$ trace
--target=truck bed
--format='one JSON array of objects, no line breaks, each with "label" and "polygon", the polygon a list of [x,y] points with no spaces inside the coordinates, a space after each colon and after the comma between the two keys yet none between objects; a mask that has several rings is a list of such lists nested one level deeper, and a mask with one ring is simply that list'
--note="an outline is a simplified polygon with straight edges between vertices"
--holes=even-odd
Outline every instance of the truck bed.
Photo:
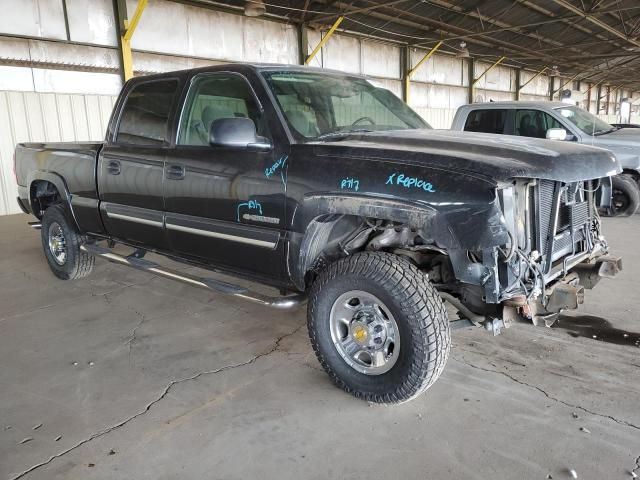
[{"label": "truck bed", "polygon": [[99,232],[103,231],[98,211],[98,195],[96,181],[96,164],[98,155],[105,142],[54,142],[52,143],[22,143],[17,145],[15,155],[15,168],[20,202],[25,209],[34,214],[30,200],[30,189],[35,178],[45,179],[54,184],[62,196],[68,196],[71,202],[76,220],[81,229],[87,231]]}]

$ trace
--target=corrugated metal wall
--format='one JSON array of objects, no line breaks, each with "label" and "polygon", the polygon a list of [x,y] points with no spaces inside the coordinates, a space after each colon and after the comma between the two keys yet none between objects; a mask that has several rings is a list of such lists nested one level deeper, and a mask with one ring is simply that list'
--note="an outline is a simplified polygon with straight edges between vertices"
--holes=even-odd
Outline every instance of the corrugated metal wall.
[{"label": "corrugated metal wall", "polygon": [[[113,101],[121,86],[112,0],[67,0],[68,32],[61,0],[0,0],[0,58],[5,64],[0,66],[0,214],[16,212],[12,157],[15,143],[23,141],[94,140],[102,138]],[[266,62],[296,64],[300,58],[298,32],[294,25],[262,18],[256,18],[164,0],[150,0],[132,41],[135,71],[141,74],[196,67],[230,61]],[[410,89],[410,105],[435,128],[448,129],[457,108],[468,101],[469,61],[437,52],[414,73]],[[365,75],[400,97],[402,93],[401,47],[367,38],[359,38],[340,33],[334,35],[310,65]],[[475,93],[477,100],[510,100],[514,98],[516,74],[514,69],[500,65],[488,71],[478,83]],[[521,100],[547,100],[549,91],[549,76],[539,75],[521,91]],[[608,121],[617,120],[617,105],[624,92],[617,91],[612,97],[607,109],[601,104],[600,117]],[[307,33],[309,54],[321,38],[321,32],[309,29]],[[411,65],[416,65],[428,51],[417,47],[410,51]],[[474,74],[478,77],[491,63],[476,61]],[[535,74],[523,70],[520,82],[525,83]],[[135,11],[137,0],[126,0],[129,12]],[[591,112],[596,109],[594,88],[591,99]],[[557,77],[556,88],[567,80]],[[32,61],[33,69],[23,63]]]},{"label": "corrugated metal wall", "polygon": [[413,109],[435,129],[450,129],[456,110],[451,108],[434,108],[416,107]]},{"label": "corrugated metal wall", "polygon": [[74,95],[28,92],[0,92],[0,215],[21,212],[16,202],[17,188],[13,172],[13,154],[16,143],[35,141],[77,141],[100,140],[104,138],[106,128],[116,96]]},{"label": "corrugated metal wall", "polygon": [[[164,0],[150,0],[148,5],[132,39],[132,49],[195,58],[237,61],[296,64],[299,59],[299,51],[297,31],[294,25],[271,21],[191,6]],[[134,13],[137,0],[127,0],[127,10]]]},{"label": "corrugated metal wall", "polygon": [[[310,66],[325,68],[343,71],[350,73],[365,75],[373,79],[381,86],[388,89],[398,96],[402,96],[402,90],[400,66],[400,51],[398,47],[371,40],[360,39],[338,34],[334,34],[330,40],[311,62]],[[307,56],[311,53],[313,49],[321,40],[321,32],[309,30],[308,35],[308,47]]]},{"label": "corrugated metal wall", "polygon": [[[467,103],[468,89],[468,63],[460,59],[442,55],[433,55],[413,74],[410,89],[409,104],[418,113],[435,129],[449,129],[457,107]],[[425,55],[429,51],[421,49],[411,50],[411,65],[416,65]]]}]

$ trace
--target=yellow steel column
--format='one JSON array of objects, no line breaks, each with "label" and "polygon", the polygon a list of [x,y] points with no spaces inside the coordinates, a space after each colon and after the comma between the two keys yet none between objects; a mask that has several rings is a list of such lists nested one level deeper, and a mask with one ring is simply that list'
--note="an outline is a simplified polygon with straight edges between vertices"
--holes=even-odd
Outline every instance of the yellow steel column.
[{"label": "yellow steel column", "polygon": [[545,71],[549,68],[545,66],[544,68],[539,71],[531,78],[526,82],[524,84],[520,85],[520,90],[521,90],[539,76],[545,72]]},{"label": "yellow steel column", "polygon": [[561,92],[563,88],[575,79],[580,73],[577,73],[563,84],[556,90],[553,93],[554,97],[556,95],[554,94]]},{"label": "yellow steel column", "polygon": [[308,65],[322,48],[327,42],[344,19],[341,15],[335,22],[324,37],[320,41],[305,61],[305,65]]},{"label": "yellow steel column", "polygon": [[498,65],[503,62],[506,58],[505,56],[502,56],[495,62],[490,66],[478,77],[474,79],[473,84],[474,86],[481,79],[491,70]]},{"label": "yellow steel column", "polygon": [[[411,78],[421,65],[425,63],[440,47],[443,43],[443,41],[439,41],[430,51],[426,53],[422,59],[412,68],[406,72],[405,79],[405,87],[406,97],[405,102],[409,105],[410,97],[410,82]],[[409,66],[410,64],[410,57],[409,59]],[[410,52],[407,53],[410,55]]]},{"label": "yellow steel column", "polygon": [[121,42],[121,51],[123,66],[124,76],[125,82],[133,77],[133,65],[132,54],[130,45],[130,41],[126,40],[122,35]]},{"label": "yellow steel column", "polygon": [[582,93],[587,93],[591,91],[594,87],[598,86],[604,79],[602,79],[600,80],[594,84],[593,84],[584,92]]},{"label": "yellow steel column", "polygon": [[[479,80],[483,78],[488,72],[501,63],[507,58],[503,55],[495,62],[480,74],[477,78],[473,78],[475,72],[472,70],[470,74],[473,79],[469,87],[469,99],[470,103],[474,103],[475,93],[475,86]],[[474,69],[474,64],[472,61],[470,68]]]},{"label": "yellow steel column", "polygon": [[124,33],[121,37],[121,51],[123,64],[124,76],[125,81],[133,77],[133,63],[131,47],[131,39],[139,22],[143,12],[147,5],[148,0],[139,0],[139,1],[133,16],[129,22],[126,18],[124,21]]}]

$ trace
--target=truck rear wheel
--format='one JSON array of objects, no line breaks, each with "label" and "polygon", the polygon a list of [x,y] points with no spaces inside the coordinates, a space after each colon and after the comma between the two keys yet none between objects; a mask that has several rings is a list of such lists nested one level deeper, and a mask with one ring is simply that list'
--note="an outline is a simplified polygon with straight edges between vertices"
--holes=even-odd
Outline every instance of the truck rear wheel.
[{"label": "truck rear wheel", "polygon": [[392,254],[377,252],[350,255],[329,265],[319,276],[311,289],[308,306],[308,326],[311,343],[320,363],[336,385],[359,398],[376,403],[392,404],[409,401],[428,389],[442,373],[450,351],[450,335],[448,319],[442,300],[425,275],[407,260]]},{"label": "truck rear wheel", "polygon": [[44,252],[50,268],[57,277],[64,280],[81,278],[86,276],[92,271],[95,261],[94,257],[79,249],[86,239],[78,233],[73,223],[69,221],[67,212],[63,205],[57,204],[46,209],[41,222],[41,235]]}]

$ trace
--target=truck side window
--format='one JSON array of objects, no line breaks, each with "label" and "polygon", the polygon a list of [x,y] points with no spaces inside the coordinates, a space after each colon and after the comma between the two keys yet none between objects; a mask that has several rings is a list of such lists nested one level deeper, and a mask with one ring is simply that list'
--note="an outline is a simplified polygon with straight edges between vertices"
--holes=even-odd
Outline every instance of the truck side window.
[{"label": "truck side window", "polygon": [[540,138],[546,138],[546,133],[549,128],[564,128],[554,117],[540,110],[517,110],[515,117],[515,134],[521,136]]},{"label": "truck side window", "polygon": [[190,89],[181,118],[177,145],[209,146],[209,131],[213,121],[224,118],[235,118],[239,117],[250,118],[255,123],[258,135],[268,136],[258,105],[247,81],[237,74],[221,73],[217,74],[205,74],[196,79]]},{"label": "truck side window", "polygon": [[465,131],[500,134],[504,132],[505,121],[507,114],[507,110],[503,109],[486,109],[484,110],[474,110],[469,113],[464,128]]},{"label": "truck side window", "polygon": [[119,143],[146,145],[160,145],[168,141],[169,137],[168,127],[170,113],[178,86],[178,80],[172,80],[151,81],[137,85],[128,93],[121,115],[115,141]]}]

